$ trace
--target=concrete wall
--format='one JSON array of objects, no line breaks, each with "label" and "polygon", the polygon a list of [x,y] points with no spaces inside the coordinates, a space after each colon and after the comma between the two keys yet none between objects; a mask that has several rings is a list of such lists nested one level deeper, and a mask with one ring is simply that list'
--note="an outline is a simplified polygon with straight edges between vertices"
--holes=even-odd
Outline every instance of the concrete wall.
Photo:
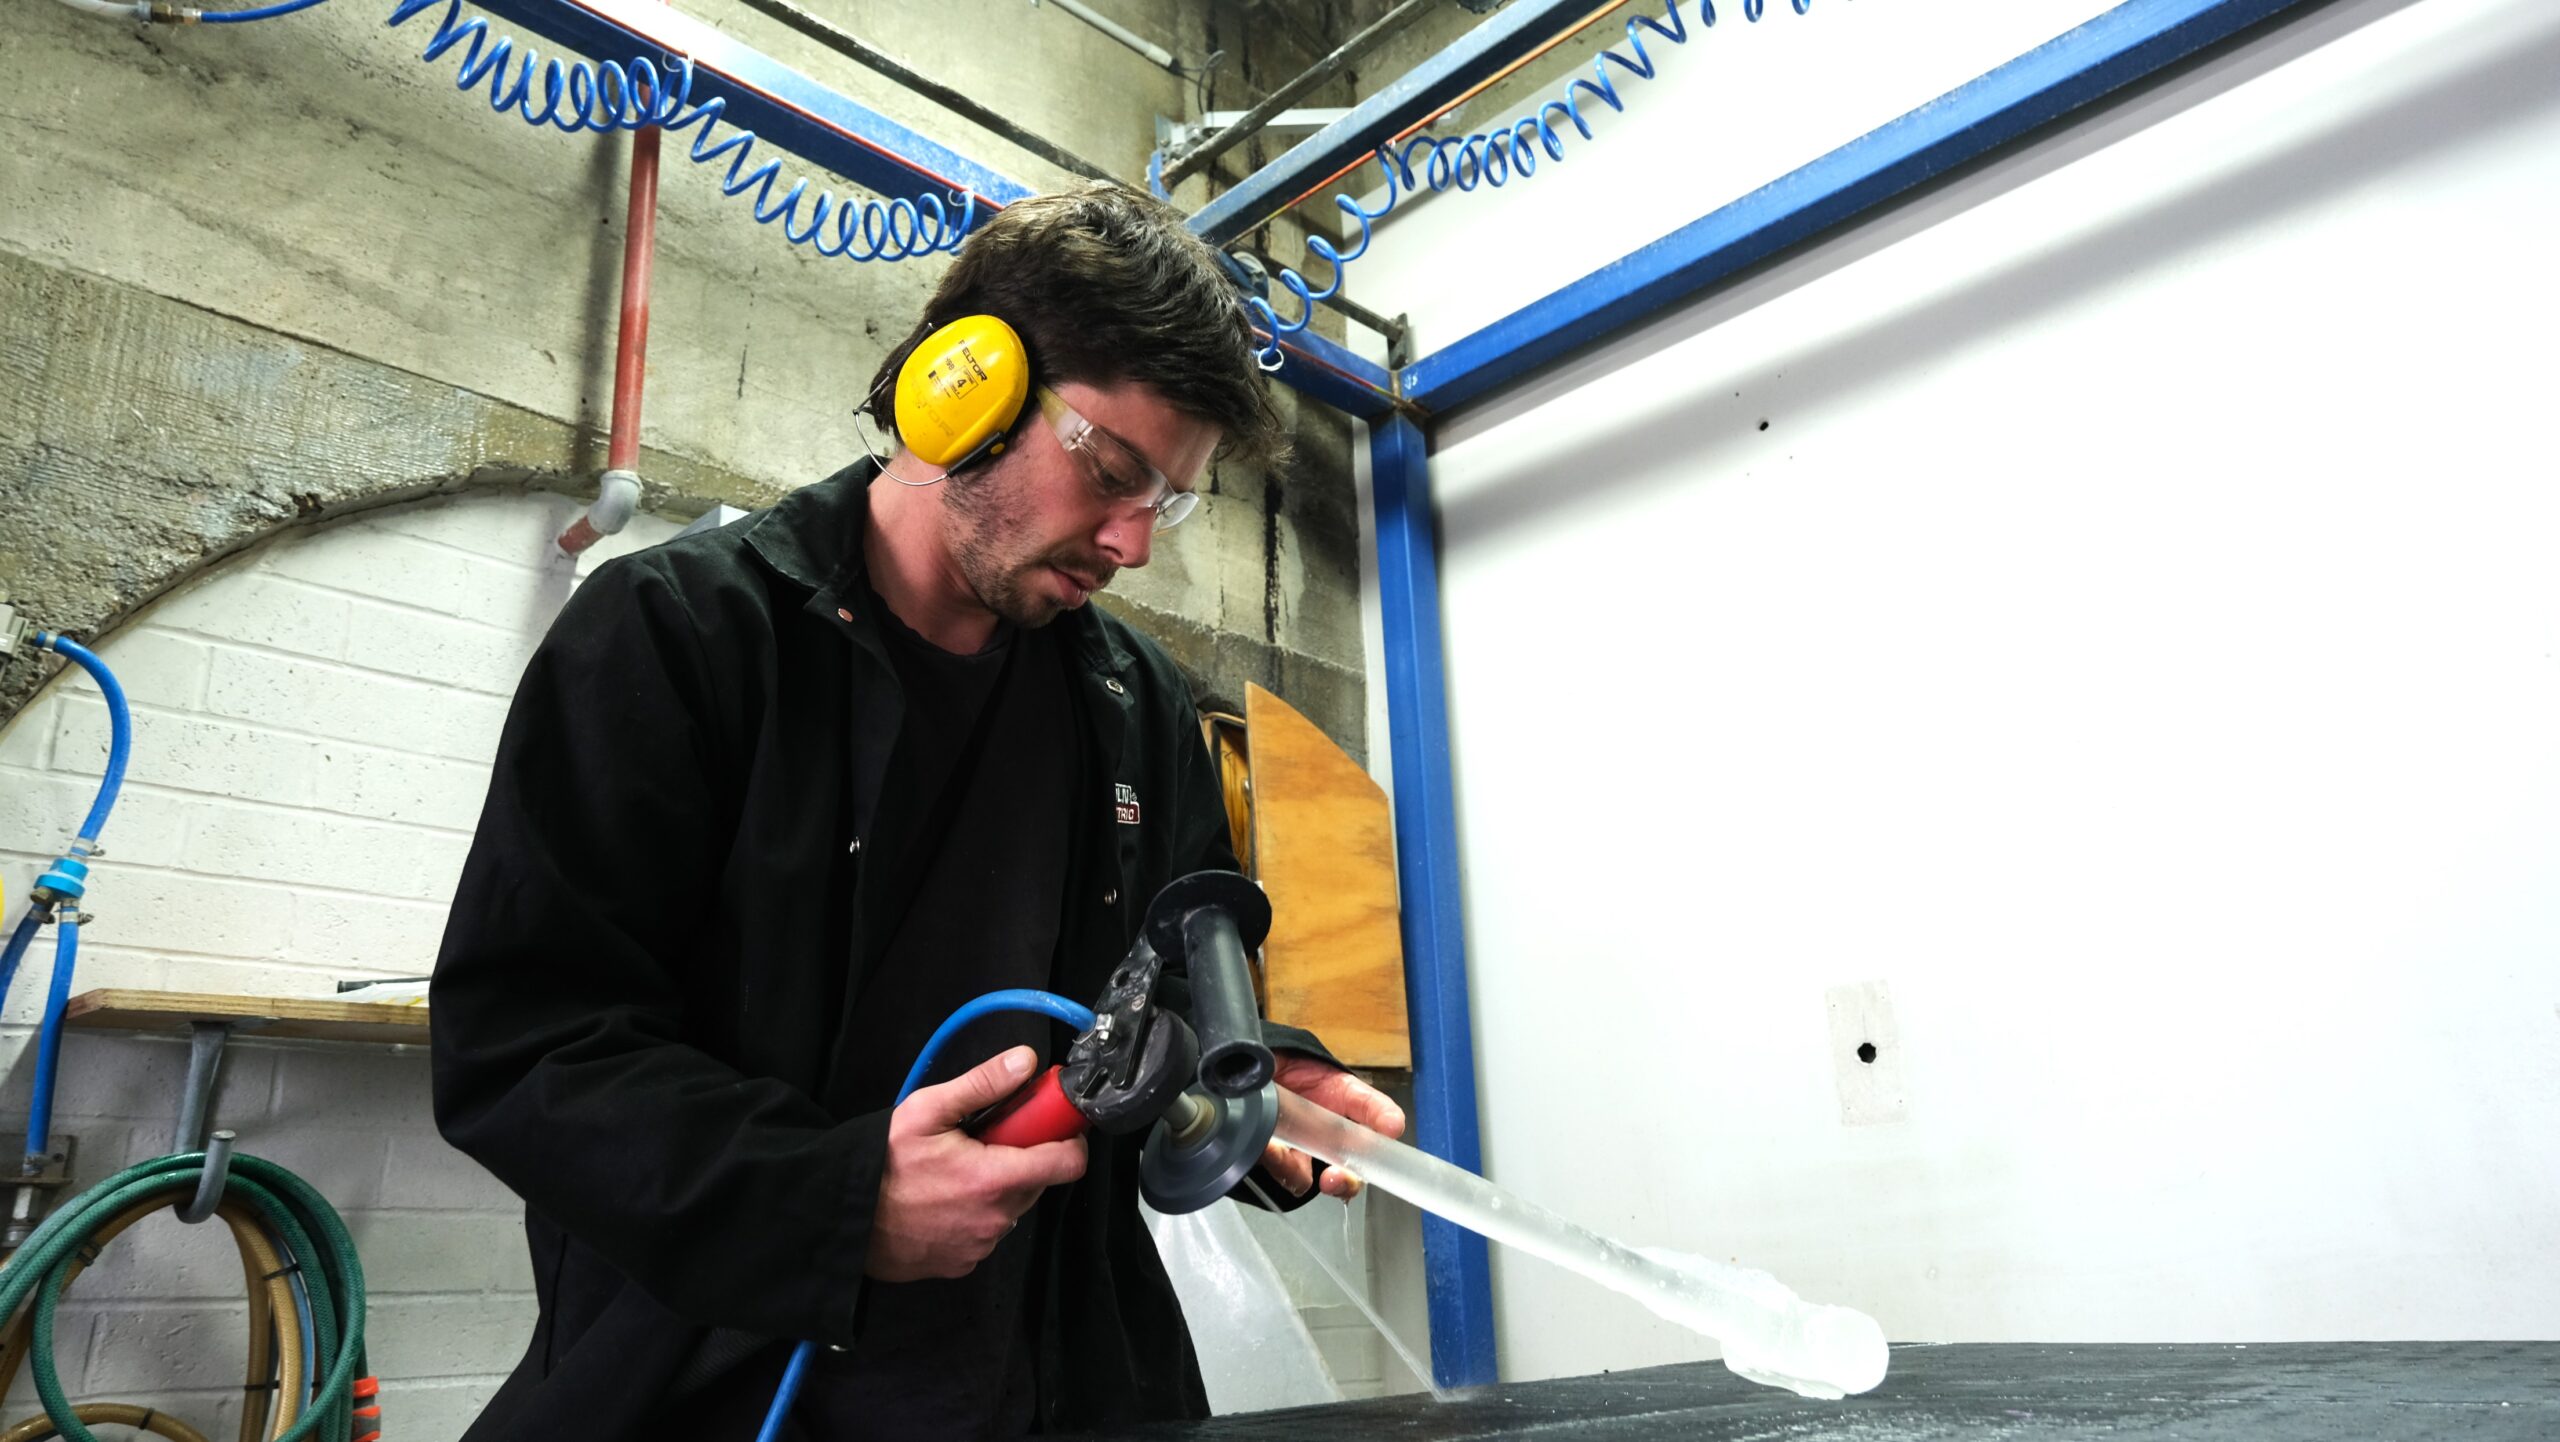
[{"label": "concrete wall", "polygon": [[[2550,157],[2560,142],[2560,17],[2534,0],[2343,0],[1535,380],[1443,430],[1433,457],[1487,1162],[1496,1181],[1630,1240],[1763,1264],[1810,1295],[1871,1309],[1896,1339],[2092,1341],[2547,1336],[2559,1327],[2554,1132],[2560,685],[2540,322],[2552,314]],[[1364,260],[1442,345],[1684,217],[1701,213],[2099,7],[1814,7],[1672,51],[1635,111],[1530,183],[1423,206]],[[1703,1356],[1703,1342],[1539,1263],[1496,1258],[1505,1373],[1526,1378]]]},{"label": "concrete wall", "polygon": [[[0,512],[0,586],[48,626],[97,633],[200,565],[279,527],[419,494],[489,484],[590,488],[607,419],[624,205],[625,139],[540,132],[452,89],[453,55],[432,66],[415,59],[440,10],[386,32],[383,7],[334,4],[266,24],[145,30],[34,4],[0,38],[22,136],[0,161]],[[787,245],[671,147],[661,197],[644,438],[653,505],[681,516],[717,499],[752,506],[830,472],[856,453],[851,403],[934,282],[941,261],[858,264]],[[1221,466],[1216,501],[1185,536],[1185,559],[1123,584],[1130,614],[1159,629],[1223,696],[1256,679],[1288,693],[1357,747],[1359,675],[1344,427],[1310,414],[1300,463],[1277,478]],[[967,0],[928,7],[871,7],[856,18],[865,36],[1122,176],[1142,177],[1157,114],[1183,114],[1192,87],[1058,10],[1011,0]],[[1068,178],[742,7],[688,12],[1034,186]],[[1189,6],[1132,0],[1111,12],[1199,62],[1206,34]],[[0,667],[0,716],[24,702],[40,672],[25,658]]]}]

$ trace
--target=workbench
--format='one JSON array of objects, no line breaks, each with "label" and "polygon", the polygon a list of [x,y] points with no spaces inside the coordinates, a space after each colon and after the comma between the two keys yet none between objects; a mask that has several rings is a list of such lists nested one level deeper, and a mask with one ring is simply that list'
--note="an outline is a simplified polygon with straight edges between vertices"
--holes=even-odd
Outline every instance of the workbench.
[{"label": "workbench", "polygon": [[1436,1442],[1529,1438],[1580,1442],[1934,1442],[1948,1438],[2040,1442],[2044,1439],[2179,1439],[2183,1442],[2408,1442],[2438,1438],[2482,1442],[2548,1442],[2560,1432],[2560,1341],[2229,1345],[1913,1345],[1894,1348],[1891,1373],[1876,1391],[1842,1401],[1815,1401],[1747,1383],[1713,1361],[1472,1389],[1445,1404],[1415,1395],[1127,1429],[1108,1436],[1171,1442],[1296,1442],[1365,1439]]}]

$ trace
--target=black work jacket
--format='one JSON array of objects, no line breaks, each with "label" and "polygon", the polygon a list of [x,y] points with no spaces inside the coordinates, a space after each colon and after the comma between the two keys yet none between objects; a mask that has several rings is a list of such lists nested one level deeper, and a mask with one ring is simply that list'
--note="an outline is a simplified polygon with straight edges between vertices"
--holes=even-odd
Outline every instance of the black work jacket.
[{"label": "black work jacket", "polygon": [[[468,1435],[469,1442],[633,1442],[664,1436],[708,1388],[771,1390],[791,1339],[850,1342],[884,1162],[890,1095],[853,1095],[839,1051],[868,952],[865,877],[892,863],[918,818],[883,813],[882,785],[904,704],[896,674],[864,602],[865,462],[747,519],[609,562],[578,589],[529,664],[502,736],[487,804],[456,894],[433,986],[434,1105],[443,1135],[522,1196],[540,1313],[527,1354]],[[1090,605],[1064,615],[1083,763],[1056,989],[1081,1001],[1099,994],[1158,888],[1189,870],[1234,866],[1219,789],[1181,673],[1153,643]],[[1086,1177],[1069,1190],[1041,1289],[1038,1370],[1044,1431],[1207,1415],[1191,1342],[1136,1204],[1138,1139],[1095,1136]],[[1323,1055],[1305,1034],[1274,1027],[1273,1043]],[[1185,980],[1168,976],[1165,1001],[1188,1008]],[[876,1436],[906,1435],[886,1416]]]}]

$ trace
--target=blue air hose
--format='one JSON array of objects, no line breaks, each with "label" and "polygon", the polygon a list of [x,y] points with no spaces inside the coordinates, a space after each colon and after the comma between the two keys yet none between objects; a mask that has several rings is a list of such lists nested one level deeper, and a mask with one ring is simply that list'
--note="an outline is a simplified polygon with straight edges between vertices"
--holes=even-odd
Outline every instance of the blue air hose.
[{"label": "blue air hose", "polygon": [[324,2],[324,0],[282,0],[282,2],[254,9],[234,11],[203,11],[199,17],[201,23],[240,23],[268,19],[310,8]]},{"label": "blue air hose", "polygon": [[31,901],[13,930],[4,948],[0,948],[0,997],[4,997],[23,956],[44,919],[42,905]]},{"label": "blue air hose", "polygon": [[[758,225],[783,224],[783,241],[854,261],[902,261],[937,251],[955,251],[978,219],[978,196],[955,191],[961,212],[955,221],[939,194],[904,200],[840,202],[823,190],[809,196],[809,179],[801,176],[777,201],[772,190],[784,162],[776,158],[748,169],[756,134],[733,124],[725,141],[711,142],[728,102],[717,95],[694,106],[694,60],[677,55],[666,73],[645,55],[631,61],[543,61],[543,86],[535,93],[535,57],[527,48],[509,81],[506,57],[516,52],[513,38],[491,38],[486,20],[461,17],[461,0],[442,0],[446,11],[418,59],[432,63],[455,45],[464,49],[452,82],[457,91],[489,86],[489,110],[514,110],[527,125],[564,131],[697,131],[687,153],[699,165],[727,157],[731,167],[718,180],[722,196],[756,192],[749,204]],[[438,4],[438,0],[398,0],[387,23],[399,27]],[[809,197],[809,220],[800,221],[801,197]]]},{"label": "blue air hose", "polygon": [[[461,46],[455,82],[458,91],[485,87],[492,112],[514,111],[528,124],[569,133],[660,128],[669,132],[697,129],[687,154],[698,165],[728,159],[719,183],[726,197],[752,192],[751,211],[758,224],[780,223],[787,243],[808,245],[825,257],[892,261],[957,249],[977,219],[977,196],[959,190],[957,219],[941,196],[840,202],[823,189],[811,194],[807,178],[795,178],[777,200],[773,193],[783,164],[777,156],[751,168],[747,165],[759,137],[733,124],[727,138],[712,142],[727,103],[721,96],[692,103],[693,63],[689,57],[675,56],[666,70],[645,56],[622,62],[542,61],[536,86],[537,55],[506,37],[493,37],[485,19],[462,19],[460,0],[442,0],[445,12],[419,58],[430,63]],[[441,0],[398,0],[385,23],[396,28],[438,4]]]},{"label": "blue air hose", "polygon": [[[1093,1027],[1096,1015],[1087,1007],[1059,995],[1032,989],[1013,989],[987,993],[961,1006],[929,1038],[899,1089],[895,1102],[901,1104],[921,1085],[945,1045],[966,1026],[982,1017],[1003,1012],[1029,1012],[1045,1015],[1083,1031]],[[815,1351],[815,1344],[805,1341],[795,1346],[756,1442],[777,1442]]]},{"label": "blue air hose", "polygon": [[[828,258],[894,261],[958,249],[977,219],[978,197],[963,189],[951,193],[959,214],[938,194],[884,201],[839,199],[796,177],[777,199],[774,194],[782,163],[778,157],[748,166],[759,137],[733,123],[725,140],[711,139],[727,105],[720,96],[692,104],[693,65],[690,57],[670,56],[665,68],[645,56],[627,62],[540,60],[529,47],[520,51],[514,39],[493,36],[484,18],[462,19],[460,0],[397,0],[385,24],[396,28],[441,2],[446,10],[419,58],[432,64],[456,46],[462,47],[455,84],[463,92],[485,87],[493,112],[515,111],[529,124],[565,132],[697,128],[688,155],[698,165],[728,160],[719,182],[725,197],[752,192],[750,208],[758,224],[780,223],[788,244],[807,245]],[[270,19],[311,8],[324,0],[281,0],[252,10],[185,12],[202,23],[242,23]]]},{"label": "blue air hose", "polygon": [[[1375,223],[1394,209],[1403,196],[1423,190],[1499,188],[1513,178],[1534,174],[1540,150],[1553,162],[1565,159],[1565,143],[1555,120],[1562,118],[1587,141],[1595,135],[1580,106],[1586,94],[1620,113],[1626,108],[1610,71],[1611,64],[1648,81],[1657,74],[1639,27],[1681,45],[1690,38],[1679,0],[1665,0],[1664,21],[1642,13],[1624,22],[1633,59],[1607,48],[1593,61],[1594,79],[1576,79],[1558,96],[1511,123],[1486,132],[1443,138],[1425,136],[1380,146],[1375,153],[1387,185],[1386,197],[1377,209],[1367,209],[1348,195],[1336,194],[1335,204],[1358,233],[1356,242],[1345,251],[1321,236],[1308,236],[1307,251],[1330,267],[1329,283],[1317,290],[1295,269],[1278,267],[1275,279],[1298,303],[1297,318],[1283,322],[1269,300],[1249,293],[1245,303],[1269,338],[1256,357],[1265,371],[1280,369],[1282,338],[1306,330],[1317,303],[1340,293],[1346,265],[1366,253]],[[1696,0],[1701,30],[1717,24],[1714,0]],[[1767,0],[1742,0],[1743,17],[1754,24],[1762,20]],[[1161,196],[1161,152],[1150,167],[1150,182]],[[1814,0],[1789,0],[1798,16],[1808,13]],[[1413,158],[1426,152],[1418,177]]]},{"label": "blue air hose", "polygon": [[37,632],[34,644],[53,650],[81,666],[98,686],[109,709],[111,733],[109,758],[100,788],[79,834],[75,852],[85,854],[91,850],[119,794],[130,756],[132,735],[131,714],[124,689],[100,657],[83,646],[57,633]]},{"label": "blue air hose", "polygon": [[24,1150],[28,1156],[43,1156],[49,1151],[49,1131],[64,1014],[74,973],[80,923],[70,918],[76,910],[58,922],[56,956],[51,985],[38,1042],[38,1054],[30,1104],[30,1121]]},{"label": "blue air hose", "polygon": [[62,1027],[76,967],[80,900],[85,893],[89,859],[99,853],[98,838],[120,792],[131,751],[132,721],[126,693],[111,671],[94,652],[60,634],[38,631],[33,638],[37,647],[56,651],[84,669],[98,685],[109,709],[111,735],[108,761],[95,800],[71,847],[38,878],[35,897],[0,957],[0,997],[4,997],[37,927],[50,918],[58,921],[56,960],[40,1029],[25,1154],[39,1157],[49,1150],[50,1120]]},{"label": "blue air hose", "polygon": [[972,1022],[989,1015],[1011,1012],[1038,1013],[1064,1023],[1080,1032],[1094,1026],[1096,1013],[1083,1005],[1053,993],[1030,989],[1012,989],[987,993],[961,1006],[931,1035],[902,1084],[896,1099],[901,1103],[925,1081],[941,1051],[955,1035]]}]

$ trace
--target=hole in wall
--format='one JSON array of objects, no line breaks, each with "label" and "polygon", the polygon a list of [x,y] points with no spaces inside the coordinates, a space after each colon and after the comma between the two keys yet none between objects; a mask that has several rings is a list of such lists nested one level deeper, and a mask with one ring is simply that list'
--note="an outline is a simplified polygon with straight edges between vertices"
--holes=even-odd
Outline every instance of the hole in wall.
[{"label": "hole in wall", "polygon": [[1876,1060],[1878,1053],[1877,1047],[1871,1042],[1862,1042],[1856,1050],[1856,1055],[1862,1063],[1871,1064]]}]

